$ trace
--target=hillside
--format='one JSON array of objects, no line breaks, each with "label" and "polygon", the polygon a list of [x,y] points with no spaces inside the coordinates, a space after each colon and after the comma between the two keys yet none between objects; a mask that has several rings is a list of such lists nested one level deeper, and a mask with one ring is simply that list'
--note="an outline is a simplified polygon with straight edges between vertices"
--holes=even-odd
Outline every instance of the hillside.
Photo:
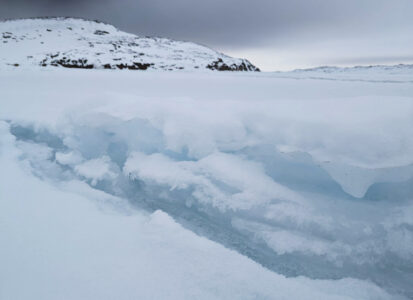
[{"label": "hillside", "polygon": [[223,71],[260,71],[247,60],[230,57],[209,48],[191,42],[175,41],[170,39],[154,37],[142,37],[123,32],[110,25],[95,21],[70,18],[37,18],[33,19],[12,20],[0,22],[0,67],[9,66],[31,66],[97,69],[120,69],[143,70],[151,69],[166,70],[182,70],[207,69]]},{"label": "hillside", "polygon": [[413,83],[413,64],[399,64],[397,65],[375,65],[365,66],[343,67],[325,66],[306,69],[297,69],[292,71],[282,72],[274,72],[270,75],[273,77],[281,77],[301,79],[305,78],[310,79],[336,80],[353,81],[382,82],[406,82]]}]

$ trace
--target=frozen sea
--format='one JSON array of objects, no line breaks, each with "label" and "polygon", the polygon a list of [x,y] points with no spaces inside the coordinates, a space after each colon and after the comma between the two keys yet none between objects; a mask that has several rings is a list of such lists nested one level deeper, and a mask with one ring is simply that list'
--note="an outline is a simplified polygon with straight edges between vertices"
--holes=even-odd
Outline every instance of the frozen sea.
[{"label": "frozen sea", "polygon": [[413,299],[413,97],[413,69],[405,67],[339,71],[322,69],[281,73],[236,73],[79,70],[52,68],[4,68],[0,72],[0,299],[304,299]]}]

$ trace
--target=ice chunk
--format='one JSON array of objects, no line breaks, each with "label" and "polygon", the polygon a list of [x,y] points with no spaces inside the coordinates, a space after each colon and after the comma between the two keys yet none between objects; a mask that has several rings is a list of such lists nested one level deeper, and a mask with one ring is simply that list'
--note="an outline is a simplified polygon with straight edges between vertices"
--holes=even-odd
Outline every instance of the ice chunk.
[{"label": "ice chunk", "polygon": [[108,180],[116,178],[117,174],[111,170],[111,159],[107,156],[102,156],[102,157],[94,159],[89,160],[75,166],[74,171],[75,169],[76,173],[86,178],[91,180],[92,185],[96,185],[99,180],[108,179]]},{"label": "ice chunk", "polygon": [[79,152],[71,151],[66,153],[62,152],[57,152],[55,155],[57,163],[58,161],[60,164],[67,165],[77,165],[81,163],[84,160],[82,156]]}]

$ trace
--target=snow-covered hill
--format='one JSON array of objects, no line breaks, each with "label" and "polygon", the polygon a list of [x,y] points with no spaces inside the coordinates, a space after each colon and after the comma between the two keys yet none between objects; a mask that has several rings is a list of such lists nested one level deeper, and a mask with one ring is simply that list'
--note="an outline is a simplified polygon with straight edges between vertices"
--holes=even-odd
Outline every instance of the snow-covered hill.
[{"label": "snow-covered hill", "polygon": [[206,47],[190,42],[176,41],[164,38],[150,37],[141,37],[121,31],[110,25],[95,21],[70,18],[37,18],[33,19],[12,20],[0,22],[0,68],[6,65],[18,67],[23,66],[64,67],[73,68],[122,69],[143,70],[150,69],[173,70],[182,70],[207,69],[223,71],[260,71],[247,60],[230,57]]},{"label": "snow-covered hill", "polygon": [[366,66],[344,67],[325,66],[307,69],[298,69],[287,72],[275,72],[271,74],[276,77],[284,77],[300,79],[305,78],[335,80],[360,81],[381,82],[413,82],[413,64],[400,64],[398,65],[376,65]]},{"label": "snow-covered hill", "polygon": [[409,71],[413,71],[413,65],[407,64],[400,64],[396,65],[378,65],[362,66],[346,67],[324,66],[312,68],[304,69],[297,69],[292,72],[311,72],[334,73],[343,73],[348,72],[352,73],[361,72],[368,72],[372,73],[383,72],[389,72],[393,73]]}]

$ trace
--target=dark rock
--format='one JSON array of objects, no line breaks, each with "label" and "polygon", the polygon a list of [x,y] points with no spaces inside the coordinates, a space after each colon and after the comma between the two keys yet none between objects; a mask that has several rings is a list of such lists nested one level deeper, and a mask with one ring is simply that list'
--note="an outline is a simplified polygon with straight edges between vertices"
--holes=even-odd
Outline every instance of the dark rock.
[{"label": "dark rock", "polygon": [[102,30],[97,30],[93,33],[96,35],[105,35],[109,34],[109,32]]},{"label": "dark rock", "polygon": [[90,69],[94,68],[94,65],[93,64],[89,64],[87,63],[87,59],[72,60],[64,58],[60,58],[62,59],[51,60],[50,65],[55,66],[61,66],[67,68],[75,68],[86,69]]},{"label": "dark rock", "polygon": [[219,59],[208,65],[207,66],[208,69],[222,71],[255,71],[260,72],[259,68],[256,67],[246,60],[243,60],[241,64],[233,64],[229,65],[223,62],[223,61],[220,57]]},{"label": "dark rock", "polygon": [[119,69],[140,70],[146,70],[151,66],[155,64],[151,63],[146,63],[134,62],[133,65],[123,64],[118,64],[115,66]]},{"label": "dark rock", "polygon": [[151,63],[142,63],[136,62],[133,64],[139,68],[137,69],[145,70],[149,68],[151,66],[155,64]]}]

